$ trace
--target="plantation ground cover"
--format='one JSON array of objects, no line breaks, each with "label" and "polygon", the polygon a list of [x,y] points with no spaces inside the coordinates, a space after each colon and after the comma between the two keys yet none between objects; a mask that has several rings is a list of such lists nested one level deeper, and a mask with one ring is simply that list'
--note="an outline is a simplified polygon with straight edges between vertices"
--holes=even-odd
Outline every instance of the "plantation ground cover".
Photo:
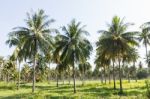
[{"label": "plantation ground cover", "polygon": [[132,81],[130,82],[132,83],[128,83],[128,81],[124,80],[123,83],[124,93],[125,94],[121,95],[118,94],[119,90],[119,83],[117,80],[117,90],[113,90],[113,82],[110,83],[112,84],[101,84],[100,81],[96,80],[98,81],[86,81],[85,85],[83,87],[81,81],[77,81],[77,92],[75,95],[73,92],[73,86],[72,82],[69,86],[67,80],[63,86],[62,82],[61,81],[59,87],[56,87],[56,82],[52,81],[49,85],[47,82],[43,83],[37,83],[36,86],[36,91],[33,95],[33,93],[31,93],[31,83],[23,84],[21,84],[21,87],[19,91],[17,90],[16,89],[14,82],[6,84],[6,82],[0,82],[0,99],[147,99],[145,95],[146,90],[145,85],[145,80],[138,80],[138,82]]}]

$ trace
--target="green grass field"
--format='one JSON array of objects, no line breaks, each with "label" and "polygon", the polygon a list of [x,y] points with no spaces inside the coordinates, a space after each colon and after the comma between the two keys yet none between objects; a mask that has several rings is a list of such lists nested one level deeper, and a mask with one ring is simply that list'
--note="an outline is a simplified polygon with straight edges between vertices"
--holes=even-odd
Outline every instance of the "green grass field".
[{"label": "green grass field", "polygon": [[0,82],[0,99],[147,99],[145,94],[146,90],[145,85],[145,80],[138,80],[138,82],[132,81],[129,84],[127,81],[123,81],[124,94],[122,95],[118,95],[119,89],[119,84],[117,81],[117,90],[113,90],[113,85],[112,81],[111,84],[101,84],[100,81],[86,81],[85,85],[83,86],[82,87],[81,81],[77,81],[77,92],[75,95],[73,92],[73,85],[68,85],[68,82],[66,81],[64,86],[61,81],[59,87],[56,87],[56,82],[51,82],[50,84],[46,83],[37,83],[36,86],[36,91],[33,95],[31,92],[31,83],[27,84],[22,84],[20,90],[16,90],[15,84],[11,83],[7,84],[3,82]]}]

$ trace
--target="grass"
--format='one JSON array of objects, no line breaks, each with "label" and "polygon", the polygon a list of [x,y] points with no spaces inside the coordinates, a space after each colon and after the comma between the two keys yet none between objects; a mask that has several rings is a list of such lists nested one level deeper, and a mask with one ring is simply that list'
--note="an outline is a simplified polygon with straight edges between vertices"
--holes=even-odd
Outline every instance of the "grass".
[{"label": "grass", "polygon": [[146,99],[146,95],[145,94],[146,90],[145,85],[145,80],[139,80],[138,82],[132,81],[129,84],[125,79],[123,82],[124,93],[123,95],[119,95],[119,83],[117,80],[117,90],[113,90],[113,82],[110,83],[112,84],[101,84],[100,81],[86,81],[86,83],[83,87],[80,81],[77,81],[77,87],[76,85],[77,91],[77,92],[75,95],[73,92],[73,84],[70,85],[69,86],[67,80],[65,83],[67,84],[63,85],[61,81],[59,87],[56,87],[56,82],[51,82],[50,84],[46,83],[37,83],[36,86],[36,92],[33,94],[31,91],[31,83],[26,84],[22,84],[20,90],[16,90],[16,87],[14,83],[9,83],[7,84],[3,82],[0,82],[0,99]]}]

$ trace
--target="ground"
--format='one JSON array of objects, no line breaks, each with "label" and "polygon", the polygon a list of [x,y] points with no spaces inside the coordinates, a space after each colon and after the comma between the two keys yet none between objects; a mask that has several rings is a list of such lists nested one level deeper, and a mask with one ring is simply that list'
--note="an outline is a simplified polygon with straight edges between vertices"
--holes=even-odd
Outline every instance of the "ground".
[{"label": "ground", "polygon": [[9,82],[7,85],[6,82],[0,82],[0,99],[147,99],[145,94],[146,90],[145,85],[145,80],[138,80],[136,83],[134,80],[129,83],[125,80],[123,82],[124,93],[125,94],[121,95],[118,94],[119,90],[119,83],[117,80],[117,90],[113,90],[113,82],[110,84],[101,84],[101,82],[97,80],[98,81],[86,81],[83,87],[81,81],[77,81],[77,92],[75,95],[73,92],[73,84],[70,85],[69,86],[67,81],[66,80],[64,86],[61,81],[58,88],[57,86],[56,88],[56,82],[54,82],[54,81],[48,84],[47,82],[40,83],[36,83],[36,91],[33,95],[31,88],[32,83],[25,84],[21,84],[20,90],[16,90],[16,86],[15,86],[14,82]]}]

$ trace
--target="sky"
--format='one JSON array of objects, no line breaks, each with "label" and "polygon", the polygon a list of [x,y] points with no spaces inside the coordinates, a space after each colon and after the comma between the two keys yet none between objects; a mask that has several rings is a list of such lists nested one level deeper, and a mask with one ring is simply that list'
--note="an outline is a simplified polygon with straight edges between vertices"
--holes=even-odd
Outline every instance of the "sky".
[{"label": "sky", "polygon": [[[19,26],[25,26],[24,18],[25,20],[26,18],[26,14],[27,12],[31,12],[31,10],[36,11],[39,9],[43,9],[48,16],[49,14],[49,18],[52,18],[56,20],[55,23],[51,24],[51,27],[54,27],[58,29],[63,26],[68,24],[72,19],[76,19],[78,21],[82,22],[82,25],[86,25],[86,29],[90,34],[91,35],[87,38],[92,42],[93,46],[98,39],[99,35],[96,31],[101,30],[107,29],[107,25],[106,24],[111,22],[112,17],[116,15],[122,18],[125,18],[125,22],[132,22],[136,24],[129,29],[135,31],[139,30],[140,25],[146,22],[150,21],[150,8],[149,3],[150,5],[150,0],[0,0],[0,14],[1,12],[0,19],[0,56],[4,56],[7,57],[7,56],[12,54],[13,50],[13,48],[9,48],[5,43],[5,42],[8,38],[8,33],[12,31],[12,28]],[[145,50],[144,47],[140,47],[139,50],[140,56],[143,58],[145,54]],[[93,52],[91,55],[90,63],[94,66],[93,62],[95,57],[95,46]]]}]

